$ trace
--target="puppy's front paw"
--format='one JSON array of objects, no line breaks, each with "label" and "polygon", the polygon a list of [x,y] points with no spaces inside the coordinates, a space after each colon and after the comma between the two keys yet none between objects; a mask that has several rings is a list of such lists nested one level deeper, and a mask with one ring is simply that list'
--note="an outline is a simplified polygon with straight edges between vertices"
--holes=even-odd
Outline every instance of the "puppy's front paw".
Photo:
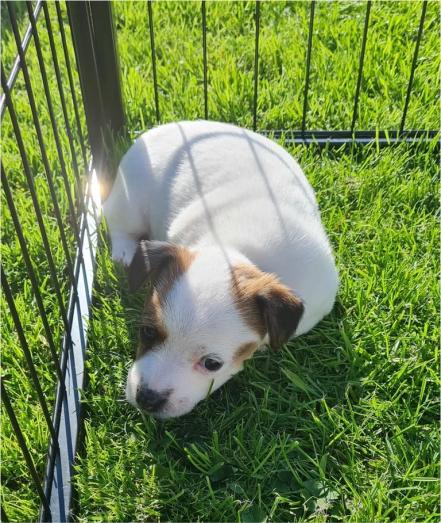
[{"label": "puppy's front paw", "polygon": [[137,246],[137,242],[131,238],[126,236],[112,236],[112,258],[114,262],[120,263],[125,266],[129,266],[134,256]]}]

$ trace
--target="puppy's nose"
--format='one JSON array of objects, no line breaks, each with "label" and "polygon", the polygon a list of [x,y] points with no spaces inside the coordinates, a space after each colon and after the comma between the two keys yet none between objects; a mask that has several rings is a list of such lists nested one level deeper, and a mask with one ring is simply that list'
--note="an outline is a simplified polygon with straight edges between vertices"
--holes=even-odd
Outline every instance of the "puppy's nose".
[{"label": "puppy's nose", "polygon": [[150,412],[154,412],[158,410],[166,403],[167,399],[167,395],[153,391],[145,386],[142,385],[138,387],[136,394],[136,402],[139,407],[144,410]]}]

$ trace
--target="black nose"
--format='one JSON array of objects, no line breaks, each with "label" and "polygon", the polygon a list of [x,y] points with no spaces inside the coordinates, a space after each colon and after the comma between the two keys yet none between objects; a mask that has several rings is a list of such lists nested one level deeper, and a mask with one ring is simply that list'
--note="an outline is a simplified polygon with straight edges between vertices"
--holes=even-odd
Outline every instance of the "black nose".
[{"label": "black nose", "polygon": [[156,392],[142,385],[138,387],[136,394],[136,402],[139,407],[144,410],[149,412],[153,412],[157,411],[165,404],[167,400],[167,396],[163,394]]}]

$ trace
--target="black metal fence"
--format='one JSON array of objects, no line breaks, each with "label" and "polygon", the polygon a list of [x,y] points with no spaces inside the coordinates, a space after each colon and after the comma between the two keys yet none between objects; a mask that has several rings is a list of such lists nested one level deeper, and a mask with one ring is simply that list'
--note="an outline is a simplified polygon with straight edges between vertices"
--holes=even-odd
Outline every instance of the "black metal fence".
[{"label": "black metal fence", "polygon": [[[419,18],[414,27],[403,28],[403,32],[411,34],[415,43],[412,55],[402,57],[403,61],[411,62],[410,72],[407,82],[405,94],[402,101],[402,109],[399,125],[394,129],[357,129],[358,116],[360,111],[360,98],[363,91],[364,70],[372,7],[372,0],[359,3],[365,6],[363,27],[360,37],[360,43],[356,85],[352,99],[346,100],[352,107],[350,126],[346,129],[336,129],[314,130],[308,125],[308,116],[310,103],[312,68],[314,49],[314,35],[316,31],[316,0],[310,2],[300,2],[304,4],[309,3],[309,24],[305,52],[305,78],[304,82],[301,121],[300,127],[296,129],[260,128],[258,111],[259,89],[260,40],[261,28],[265,21],[261,14],[264,10],[264,2],[255,1],[254,14],[254,52],[252,105],[250,109],[252,113],[253,130],[283,139],[286,143],[310,144],[314,143],[320,146],[325,144],[338,145],[349,143],[367,143],[375,140],[379,145],[388,145],[405,141],[409,142],[423,138],[434,138],[437,134],[437,130],[406,128],[409,105],[413,91],[414,80],[427,11],[428,0],[423,0]],[[203,71],[203,96],[203,111],[199,116],[206,119],[210,117],[208,106],[209,99],[210,69],[208,58],[210,50],[207,45],[207,18],[209,22],[210,2],[201,0],[200,31]],[[158,53],[155,41],[154,2],[148,1],[147,12],[151,67],[151,79],[153,86],[156,123],[161,123],[161,108],[160,85],[157,71]]]},{"label": "black metal fence", "polygon": [[[3,433],[17,441],[28,474],[19,480],[29,483],[41,502],[41,521],[64,521],[68,518],[72,496],[71,483],[81,415],[80,395],[84,380],[84,361],[91,301],[99,215],[93,190],[97,175],[102,180],[113,177],[113,168],[106,153],[115,135],[124,131],[124,111],[120,85],[118,56],[110,2],[85,2],[50,3],[39,0],[21,5],[7,1],[5,12],[17,53],[7,72],[2,62],[1,79],[3,93],[0,104],[4,142],[1,172],[4,198],[2,278],[4,305],[3,324],[14,352],[4,353],[1,385],[2,401],[7,418],[3,418]],[[381,145],[435,138],[437,130],[406,130],[406,121],[428,2],[423,1],[420,18],[415,27],[415,44],[399,128],[393,131],[356,130],[372,1],[367,0],[363,29],[360,39],[360,53],[350,129],[308,130],[308,108],[314,40],[315,0],[310,3],[309,29],[306,50],[302,121],[300,129],[262,129],[289,143],[318,144],[368,143],[374,140]],[[259,65],[259,44],[261,21],[261,2],[255,2],[255,16],[252,118],[254,129],[258,129]],[[149,0],[146,5],[151,56],[156,121],[161,122],[161,102],[156,63],[154,4]],[[27,403],[40,409],[49,443],[45,463],[39,447],[31,438],[32,416],[22,418],[20,410]],[[201,43],[203,66],[203,116],[208,119],[209,75],[207,36],[207,2],[201,1]],[[25,366],[30,385],[27,391],[18,390],[14,372],[20,372]],[[3,467],[3,483],[13,482],[14,472]],[[31,70],[26,61],[30,49],[34,52]],[[34,244],[38,244],[45,257],[40,258]],[[2,508],[2,520],[7,521],[9,515]],[[36,309],[30,314],[26,302]]]},{"label": "black metal fence", "polygon": [[[63,521],[67,519],[71,498],[71,481],[81,413],[80,395],[84,380],[84,363],[94,270],[99,212],[96,206],[96,173],[100,173],[104,133],[87,117],[89,141],[84,130],[84,110],[89,110],[78,87],[77,60],[73,55],[69,28],[73,26],[68,20],[74,19],[83,35],[90,35],[90,28],[81,27],[77,11],[91,10],[89,5],[72,3],[64,5],[39,1],[35,5],[28,1],[24,12],[23,5],[7,2],[5,13],[17,52],[8,79],[2,63],[1,78],[3,92],[0,111],[2,116],[3,140],[13,149],[11,139],[18,149],[6,154],[7,164],[1,167],[4,200],[3,245],[18,243],[18,249],[4,250],[1,275],[3,294],[8,310],[3,316],[5,329],[15,329],[17,340],[7,340],[20,347],[25,360],[13,361],[13,354],[3,354],[3,371],[1,383],[2,400],[9,422],[3,419],[4,435],[14,434],[28,469],[29,479],[41,503],[40,519],[44,521]],[[34,415],[22,418],[16,389],[20,386],[15,377],[16,363],[26,365],[32,385],[27,400],[35,409],[40,408],[44,419],[43,431],[49,439],[45,468],[32,439]],[[6,486],[20,478],[20,473],[3,467],[3,481]],[[36,312],[30,317],[20,298],[27,293],[30,307],[36,306]],[[98,7],[99,15],[107,14],[110,28],[110,4],[104,3]],[[34,212],[38,232],[28,225],[26,213]],[[111,47],[106,47],[106,70],[109,70],[109,59],[116,59]],[[34,245],[39,243],[45,259],[38,259]],[[31,71],[27,58],[31,48],[33,52]],[[22,40],[20,29],[28,20],[28,25]],[[8,513],[2,507],[2,519],[7,521]],[[32,209],[24,204],[29,197],[32,203]],[[88,43],[93,51],[97,43]],[[48,348],[50,362],[45,361]],[[31,292],[26,289],[29,281]]]}]

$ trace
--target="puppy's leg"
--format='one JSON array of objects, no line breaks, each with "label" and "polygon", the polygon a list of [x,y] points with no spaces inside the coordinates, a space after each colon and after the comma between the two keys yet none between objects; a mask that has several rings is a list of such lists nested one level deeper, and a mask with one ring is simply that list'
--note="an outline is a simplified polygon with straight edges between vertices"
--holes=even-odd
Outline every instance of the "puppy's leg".
[{"label": "puppy's leg", "polygon": [[122,263],[125,266],[129,266],[132,260],[138,245],[138,240],[127,234],[117,232],[119,233],[111,233],[112,253],[112,257],[113,261]]}]

